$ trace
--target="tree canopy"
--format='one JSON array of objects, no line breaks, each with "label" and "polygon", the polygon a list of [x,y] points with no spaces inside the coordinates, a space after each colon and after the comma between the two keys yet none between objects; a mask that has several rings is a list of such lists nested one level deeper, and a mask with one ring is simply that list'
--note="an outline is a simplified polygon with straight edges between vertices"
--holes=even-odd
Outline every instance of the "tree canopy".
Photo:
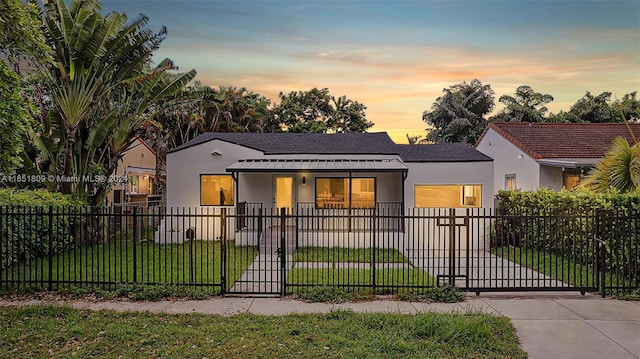
[{"label": "tree canopy", "polygon": [[586,123],[621,123],[626,119],[632,122],[636,122],[640,117],[640,102],[637,98],[637,92],[625,94],[622,99],[611,101],[612,92],[603,92],[598,95],[594,95],[587,91],[585,95],[576,101],[567,112],[563,111],[557,114],[550,116],[550,121],[557,122]]},{"label": "tree canopy", "polygon": [[443,89],[444,94],[436,99],[431,111],[424,111],[422,118],[431,128],[427,135],[427,141],[436,143],[449,142],[462,142],[474,144],[486,126],[485,116],[494,109],[494,92],[489,85],[483,85],[479,80],[475,79],[469,83],[465,82],[451,86],[447,89]]},{"label": "tree canopy", "polygon": [[283,130],[290,132],[335,133],[362,132],[373,126],[372,122],[368,121],[365,114],[366,106],[356,101],[350,100],[345,96],[335,97],[330,94],[328,88],[320,89],[314,88],[308,91],[294,91],[287,94],[279,93],[280,103],[273,108],[274,118]]},{"label": "tree canopy", "polygon": [[523,85],[518,87],[513,95],[504,95],[499,98],[499,102],[503,103],[505,107],[501,112],[491,118],[490,121],[513,122],[546,122],[545,116],[548,109],[546,105],[554,100],[553,96],[536,92],[529,86]]},{"label": "tree canopy", "polygon": [[51,49],[46,45],[44,36],[41,30],[38,9],[34,3],[25,4],[20,0],[3,0],[0,4],[0,150],[0,173],[11,173],[22,164],[23,140],[28,130],[33,124],[33,105],[24,94],[24,80],[19,76],[21,65],[31,62],[48,60]]}]

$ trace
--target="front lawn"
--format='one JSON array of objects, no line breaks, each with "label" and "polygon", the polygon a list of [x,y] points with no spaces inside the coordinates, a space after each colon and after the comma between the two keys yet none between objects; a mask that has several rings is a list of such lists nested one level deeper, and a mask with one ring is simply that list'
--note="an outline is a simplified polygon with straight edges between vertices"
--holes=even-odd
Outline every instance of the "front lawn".
[{"label": "front lawn", "polygon": [[228,317],[197,314],[170,315],[134,312],[120,313],[109,311],[96,312],[51,306],[33,306],[18,309],[10,307],[0,308],[0,357],[13,358],[53,357],[176,358],[409,358],[526,358],[526,354],[519,346],[515,330],[508,318],[476,313],[426,313],[417,315],[362,313],[340,310],[324,314],[301,314],[282,316],[241,315]]},{"label": "front lawn", "polygon": [[[565,283],[580,287],[594,287],[599,286],[600,279],[596,277],[596,272],[592,265],[586,265],[574,262],[566,258],[542,251],[531,249],[524,247],[516,247],[504,246],[491,249],[491,253],[523,266],[534,270],[549,276]],[[605,283],[608,288],[613,287],[627,287],[631,289],[632,285],[630,281],[614,274],[607,273],[605,276]]]},{"label": "front lawn", "polygon": [[350,248],[334,247],[330,248],[322,247],[300,247],[294,251],[293,256],[294,262],[322,262],[326,263],[349,262],[370,263],[375,259],[375,263],[409,263],[408,259],[396,249],[386,249],[378,248],[374,249],[368,248]]},{"label": "front lawn", "polygon": [[[103,244],[90,245],[55,254],[51,262],[47,259],[34,259],[24,264],[15,265],[0,272],[0,281],[36,282],[46,284],[51,273],[52,281],[75,284],[95,283],[100,284],[128,283],[163,284],[199,284],[211,286],[219,286],[221,282],[221,241],[197,241],[174,244],[139,243],[134,246],[131,240],[113,240]],[[253,261],[257,253],[257,246],[235,246],[234,242],[228,241],[226,247],[228,262],[226,270],[228,289]]]},{"label": "front lawn", "polygon": [[[297,249],[293,254],[293,267],[287,278],[287,284],[291,286],[290,291],[299,292],[301,288],[318,285],[325,286],[339,286],[351,291],[361,291],[365,289],[375,289],[376,292],[381,293],[396,291],[398,287],[422,287],[433,286],[437,284],[436,280],[422,269],[413,267],[409,259],[396,249],[349,248],[335,247],[331,248],[315,247],[303,247]],[[375,267],[370,264],[375,262]]]}]

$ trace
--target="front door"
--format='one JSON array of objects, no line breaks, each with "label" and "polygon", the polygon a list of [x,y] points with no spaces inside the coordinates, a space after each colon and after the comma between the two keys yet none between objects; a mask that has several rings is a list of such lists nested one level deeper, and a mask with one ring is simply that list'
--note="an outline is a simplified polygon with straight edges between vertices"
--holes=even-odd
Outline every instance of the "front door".
[{"label": "front door", "polygon": [[275,213],[280,214],[281,208],[285,208],[287,214],[292,214],[293,210],[294,200],[294,180],[293,176],[276,176],[274,179],[274,207],[277,212]]}]

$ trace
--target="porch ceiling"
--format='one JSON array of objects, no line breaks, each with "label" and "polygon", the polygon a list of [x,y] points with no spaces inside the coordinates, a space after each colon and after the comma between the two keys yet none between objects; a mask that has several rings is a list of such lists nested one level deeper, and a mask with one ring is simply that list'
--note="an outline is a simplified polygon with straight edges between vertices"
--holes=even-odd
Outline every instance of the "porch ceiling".
[{"label": "porch ceiling", "polygon": [[315,159],[249,159],[245,160],[241,160],[227,167],[226,172],[295,172],[299,171],[320,172],[405,172],[409,169],[399,160],[395,159],[346,159],[342,160],[338,159],[333,160],[325,159],[319,160]]}]

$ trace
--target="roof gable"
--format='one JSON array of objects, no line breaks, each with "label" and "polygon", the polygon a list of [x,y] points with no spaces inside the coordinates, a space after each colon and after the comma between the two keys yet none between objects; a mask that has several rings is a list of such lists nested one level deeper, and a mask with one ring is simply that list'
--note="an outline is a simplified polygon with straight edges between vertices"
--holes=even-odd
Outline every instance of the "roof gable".
[{"label": "roof gable", "polygon": [[[627,126],[623,124],[615,124],[607,123],[601,124],[585,123],[581,124],[549,123],[531,123],[510,122],[506,123],[491,123],[479,139],[476,145],[482,140],[487,130],[492,129],[534,159],[553,158],[602,158],[611,144],[614,138],[623,136],[632,144],[632,139]],[[640,138],[640,125],[635,124],[630,126],[636,138]]]}]

